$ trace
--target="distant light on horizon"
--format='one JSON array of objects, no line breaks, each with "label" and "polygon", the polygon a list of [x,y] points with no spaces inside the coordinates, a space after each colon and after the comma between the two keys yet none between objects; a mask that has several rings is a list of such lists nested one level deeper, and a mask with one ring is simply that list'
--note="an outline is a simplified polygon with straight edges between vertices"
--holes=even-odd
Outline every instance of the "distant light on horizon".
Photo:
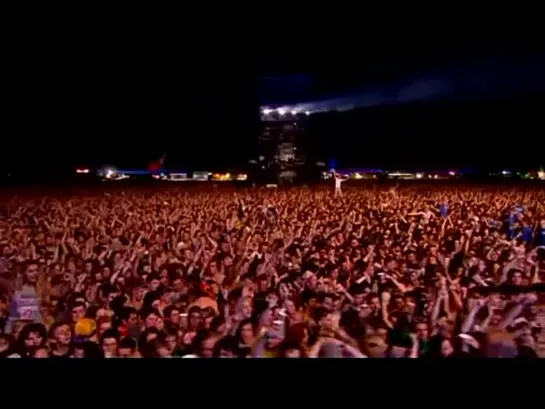
[{"label": "distant light on horizon", "polygon": [[305,111],[305,115],[309,116],[310,114],[310,112],[309,111]]},{"label": "distant light on horizon", "polygon": [[263,110],[263,114],[265,115],[269,115],[272,111],[272,110],[268,108],[264,108]]},{"label": "distant light on horizon", "polygon": [[292,115],[296,115],[297,113],[298,112],[294,110],[292,111],[291,112]]},{"label": "distant light on horizon", "polygon": [[281,116],[285,115],[286,111],[282,109],[279,109],[278,112],[280,116]]}]

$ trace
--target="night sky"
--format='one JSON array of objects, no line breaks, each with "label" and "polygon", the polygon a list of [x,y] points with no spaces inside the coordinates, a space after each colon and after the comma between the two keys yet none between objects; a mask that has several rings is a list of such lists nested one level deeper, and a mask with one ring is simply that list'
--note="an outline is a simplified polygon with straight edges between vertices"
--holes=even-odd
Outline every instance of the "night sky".
[{"label": "night sky", "polygon": [[[62,58],[2,57],[0,67],[4,80],[1,86],[2,111],[2,170],[46,169],[52,173],[72,172],[75,166],[109,164],[121,167],[142,167],[167,152],[167,165],[180,169],[195,170],[244,166],[256,153],[256,136],[259,131],[258,110],[260,103],[297,102],[301,99],[338,95],[371,86],[383,86],[413,74],[434,72],[478,56],[485,61],[488,57],[484,49],[446,51],[437,54],[413,45],[400,44],[397,50],[369,49],[361,56],[298,57],[283,61],[274,58],[154,57],[71,56]],[[542,163],[544,94],[539,90],[530,95],[483,95],[478,98],[456,98],[366,109],[344,114],[320,115],[312,119],[309,131],[314,141],[314,154],[326,161],[333,157],[347,166],[391,166],[419,168],[449,166],[497,166],[529,167]],[[510,49],[506,58],[521,59],[522,52]],[[489,50],[490,55],[498,55],[499,50]]]},{"label": "night sky", "polygon": [[4,67],[4,73],[10,80],[4,87],[2,97],[9,105],[4,114],[3,129],[6,148],[4,161],[17,168],[46,166],[60,171],[80,165],[112,164],[121,167],[143,167],[166,152],[173,163],[189,167],[217,165],[221,167],[246,160],[248,153],[239,148],[245,135],[255,135],[256,124],[248,114],[254,111],[257,104],[253,80],[243,72],[207,71],[186,68],[155,60],[153,64],[139,63],[139,59],[121,58],[75,57],[48,61],[26,58]]}]

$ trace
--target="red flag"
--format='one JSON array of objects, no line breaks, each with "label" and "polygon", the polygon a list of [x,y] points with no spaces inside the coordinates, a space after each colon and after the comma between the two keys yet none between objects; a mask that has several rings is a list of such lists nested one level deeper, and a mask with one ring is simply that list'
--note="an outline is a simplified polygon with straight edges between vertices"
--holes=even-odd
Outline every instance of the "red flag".
[{"label": "red flag", "polygon": [[152,172],[157,172],[162,169],[165,157],[165,155],[163,155],[159,160],[159,161],[149,163],[148,168],[149,171]]}]

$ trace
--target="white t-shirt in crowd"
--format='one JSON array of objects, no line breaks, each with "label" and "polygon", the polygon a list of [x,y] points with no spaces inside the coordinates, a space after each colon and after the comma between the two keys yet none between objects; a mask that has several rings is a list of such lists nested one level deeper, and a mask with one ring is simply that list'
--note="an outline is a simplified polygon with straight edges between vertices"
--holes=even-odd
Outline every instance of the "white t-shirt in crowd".
[{"label": "white t-shirt in crowd", "polygon": [[340,189],[341,187],[342,182],[344,181],[341,177],[337,176],[335,176],[335,188]]}]

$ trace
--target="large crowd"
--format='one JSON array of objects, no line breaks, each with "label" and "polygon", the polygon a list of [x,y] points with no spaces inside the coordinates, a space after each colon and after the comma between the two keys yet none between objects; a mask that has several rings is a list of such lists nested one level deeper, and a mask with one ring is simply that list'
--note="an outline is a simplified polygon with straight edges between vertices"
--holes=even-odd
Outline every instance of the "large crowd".
[{"label": "large crowd", "polygon": [[46,358],[143,357],[339,357],[405,357],[410,358],[473,357],[537,357],[541,327],[540,292],[545,270],[545,195],[543,190],[414,185],[394,188],[377,186],[345,188],[341,197],[329,189],[168,188],[160,191],[131,189],[12,197],[2,197],[0,207],[0,357]]}]

